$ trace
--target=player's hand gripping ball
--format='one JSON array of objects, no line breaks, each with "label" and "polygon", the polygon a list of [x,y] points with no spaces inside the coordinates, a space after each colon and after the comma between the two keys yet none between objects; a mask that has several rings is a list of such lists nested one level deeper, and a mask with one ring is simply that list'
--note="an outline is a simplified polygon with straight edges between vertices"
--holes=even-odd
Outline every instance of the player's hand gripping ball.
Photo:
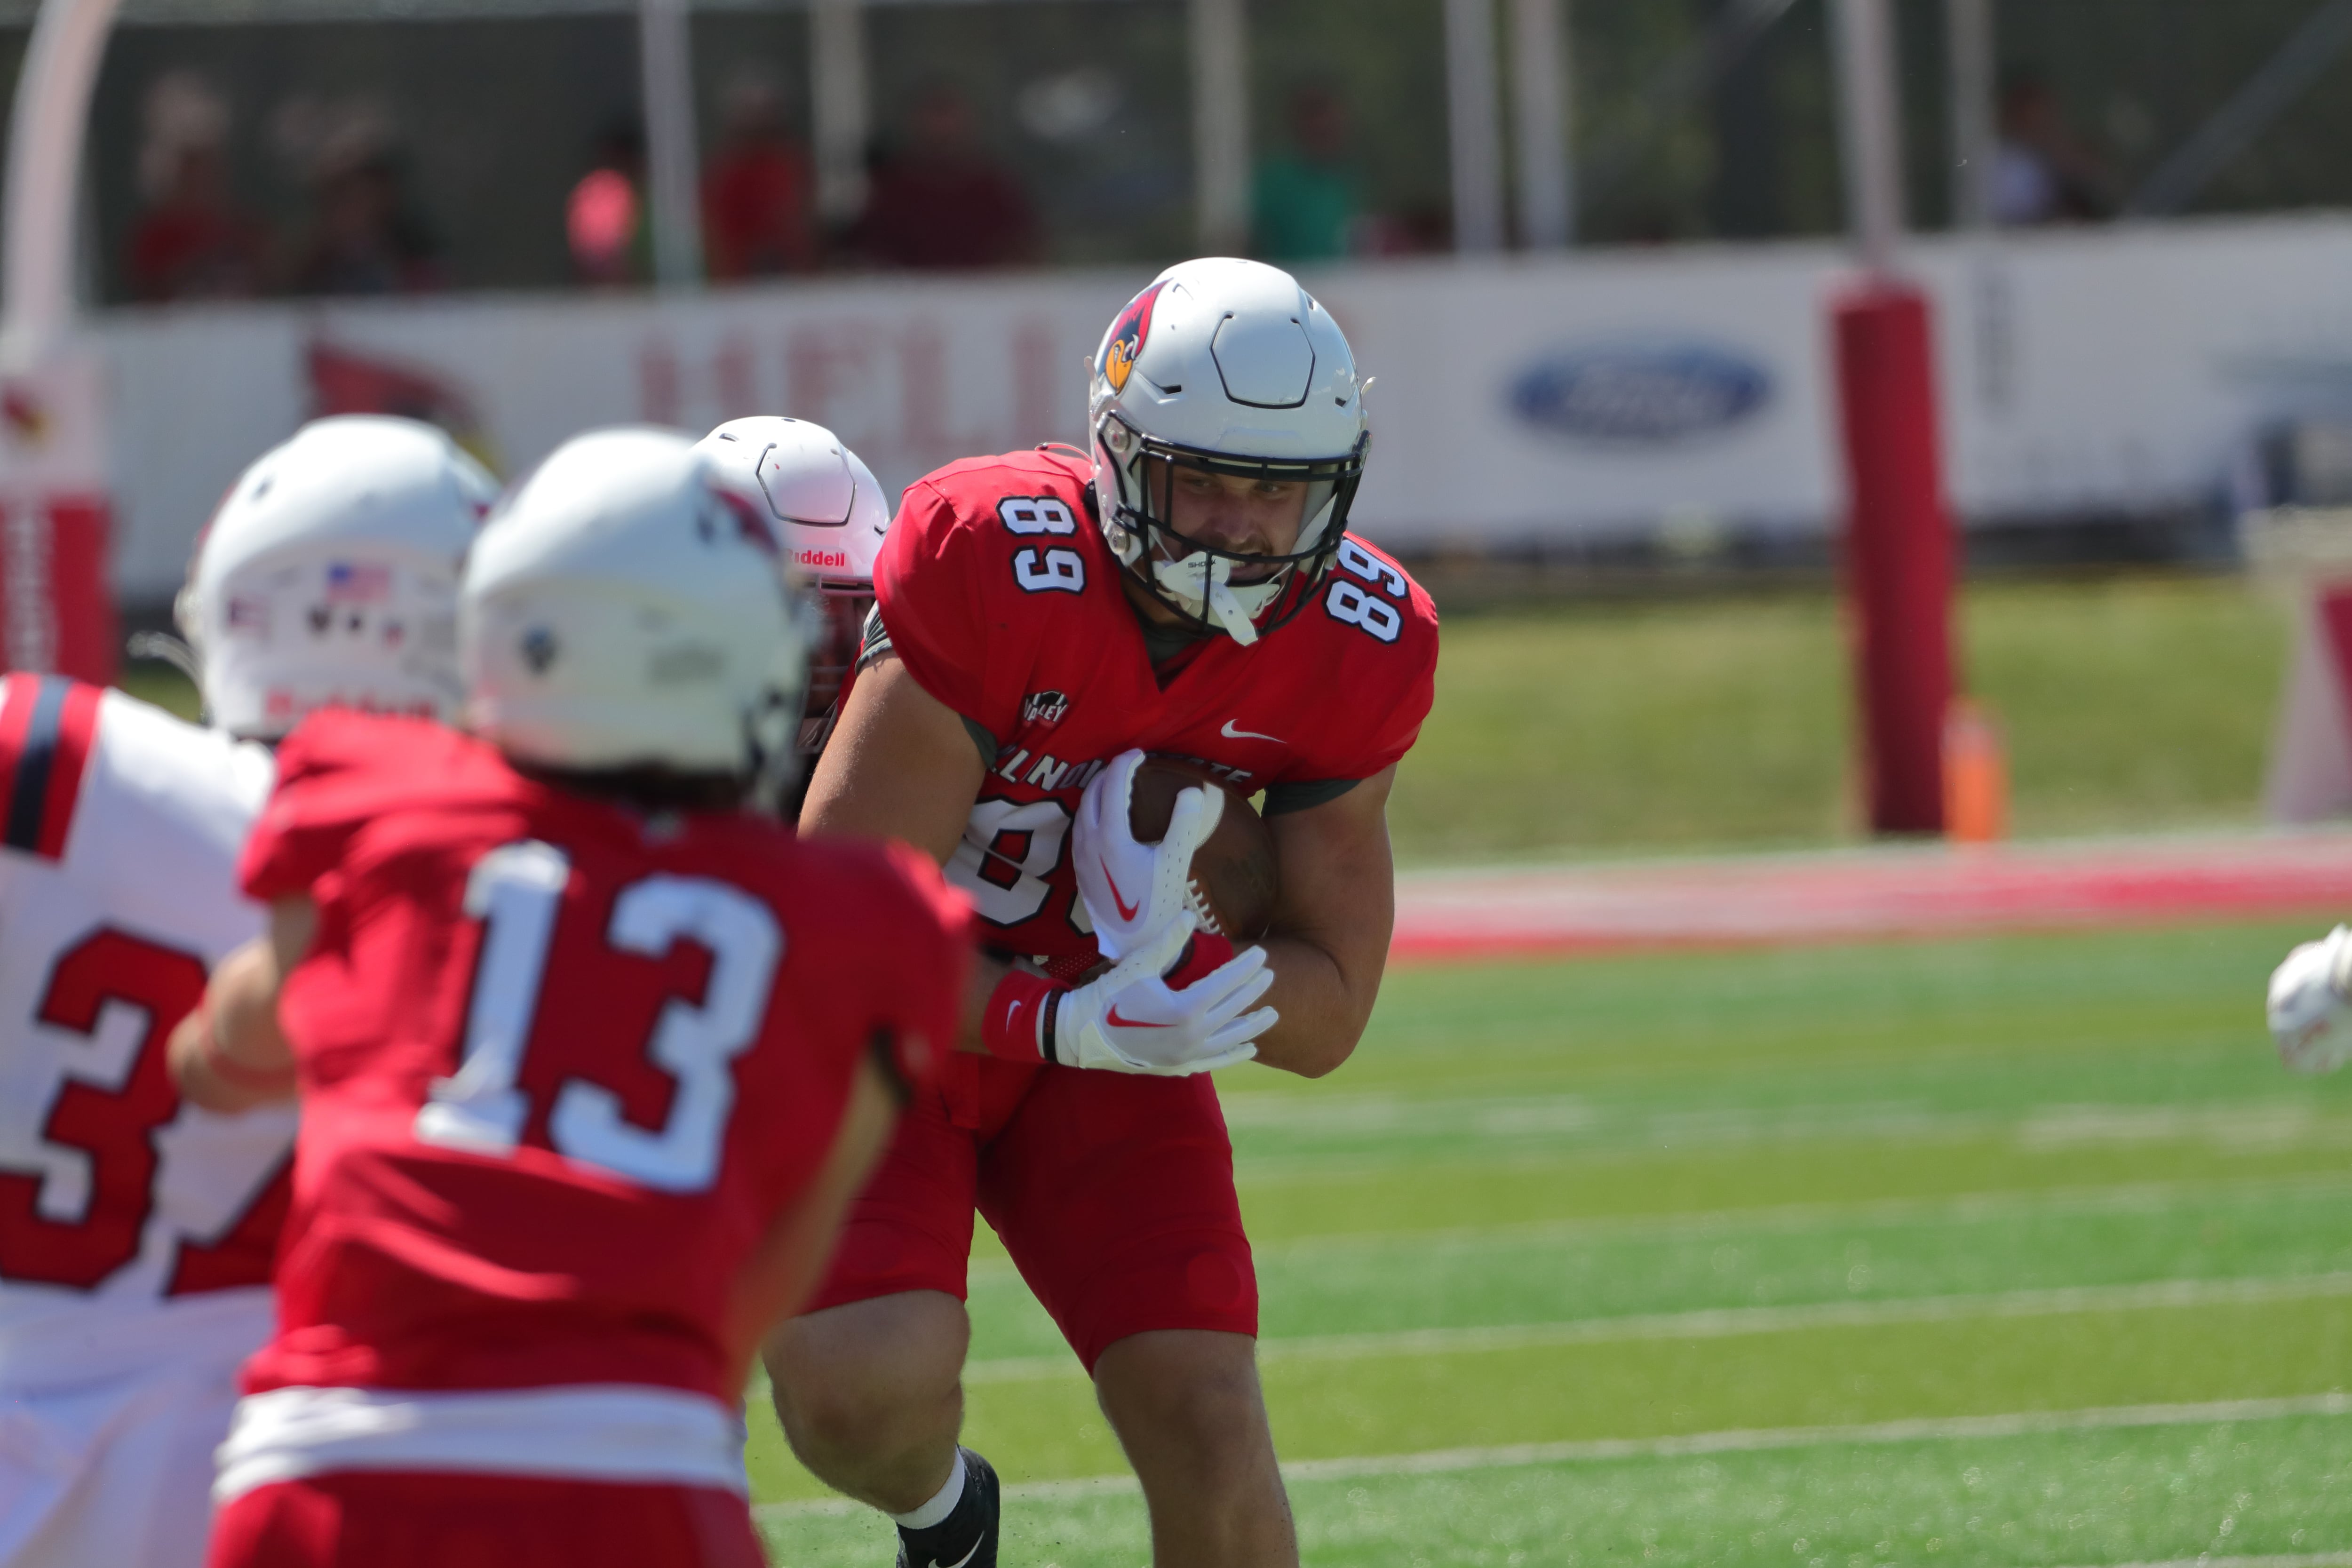
[{"label": "player's hand gripping ball", "polygon": [[1263,938],[1271,924],[1277,895],[1277,863],[1271,831],[1243,793],[1233,788],[1199,763],[1166,755],[1150,755],[1136,773],[1131,793],[1129,825],[1133,836],[1147,840],[1162,837],[1172,821],[1173,807],[1185,791],[1194,788],[1223,797],[1223,805],[1206,837],[1192,854],[1187,882],[1187,901],[1201,930],[1221,935],[1238,947]]},{"label": "player's hand gripping ball", "polygon": [[2296,946],[2273,973],[2268,990],[2267,1020],[2284,1065],[2293,1071],[2315,1074],[2336,1070],[2352,1054],[2352,1002],[2347,1002],[2347,985],[2352,985],[2352,929],[2339,924],[2326,938]]},{"label": "player's hand gripping ball", "polygon": [[1255,1040],[1280,1019],[1275,1007],[1255,1005],[1274,983],[1264,948],[1252,946],[1208,973],[1178,989],[1162,978],[1191,939],[1190,928],[1169,926],[1154,940],[1091,981],[1063,994],[1054,1014],[1050,1059],[1063,1066],[1158,1076],[1185,1076],[1239,1064],[1256,1055]]},{"label": "player's hand gripping ball", "polygon": [[1169,927],[1188,921],[1241,945],[1263,936],[1271,920],[1276,894],[1276,862],[1271,836],[1246,799],[1197,763],[1129,751],[1118,757],[1087,786],[1076,815],[1072,848],[1079,891],[1103,956],[1115,963],[1157,942]]}]

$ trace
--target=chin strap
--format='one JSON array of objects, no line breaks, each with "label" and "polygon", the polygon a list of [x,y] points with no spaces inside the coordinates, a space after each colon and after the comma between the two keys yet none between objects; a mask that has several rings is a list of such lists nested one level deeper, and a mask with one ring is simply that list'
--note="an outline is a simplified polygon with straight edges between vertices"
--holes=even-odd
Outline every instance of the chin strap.
[{"label": "chin strap", "polygon": [[1222,561],[1216,563],[1220,569],[1211,586],[1209,604],[1211,612],[1237,644],[1246,647],[1257,641],[1258,631],[1254,620],[1225,580],[1224,574],[1230,564]]},{"label": "chin strap", "polygon": [[1203,571],[1192,560],[1153,563],[1153,575],[1161,588],[1180,602],[1199,604],[1195,613],[1213,620],[1239,644],[1245,647],[1256,642],[1259,633],[1251,613],[1228,582],[1234,563],[1220,556],[1207,562],[1205,595],[1202,590]]}]

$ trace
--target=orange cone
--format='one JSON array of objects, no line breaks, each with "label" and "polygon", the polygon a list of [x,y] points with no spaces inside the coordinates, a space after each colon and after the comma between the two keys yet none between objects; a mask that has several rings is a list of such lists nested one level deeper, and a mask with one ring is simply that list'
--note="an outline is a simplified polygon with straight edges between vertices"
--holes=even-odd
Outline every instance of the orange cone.
[{"label": "orange cone", "polygon": [[1944,815],[1948,838],[1957,843],[1993,843],[2008,837],[2008,780],[2003,739],[1998,721],[1983,705],[1968,699],[1955,699],[1947,709],[1943,735]]}]

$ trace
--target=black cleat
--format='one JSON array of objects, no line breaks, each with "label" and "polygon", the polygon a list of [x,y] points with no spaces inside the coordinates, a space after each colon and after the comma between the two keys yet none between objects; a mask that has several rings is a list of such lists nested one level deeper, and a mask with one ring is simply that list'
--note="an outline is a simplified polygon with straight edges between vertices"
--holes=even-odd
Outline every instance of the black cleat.
[{"label": "black cleat", "polygon": [[961,1449],[967,1473],[963,1491],[950,1514],[938,1524],[919,1531],[899,1527],[898,1568],[996,1568],[1000,1515],[1000,1484],[995,1472],[982,1457],[966,1447]]}]

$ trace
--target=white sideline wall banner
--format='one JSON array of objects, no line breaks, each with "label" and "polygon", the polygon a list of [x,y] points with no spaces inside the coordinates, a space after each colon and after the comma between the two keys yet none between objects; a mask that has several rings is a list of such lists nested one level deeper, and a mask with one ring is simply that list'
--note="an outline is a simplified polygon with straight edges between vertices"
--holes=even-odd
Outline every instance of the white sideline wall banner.
[{"label": "white sideline wall banner", "polygon": [[[673,297],[583,294],[134,308],[104,312],[93,328],[109,375],[119,591],[152,600],[177,587],[194,536],[236,472],[314,413],[363,407],[419,412],[450,426],[511,479],[584,427],[650,420],[698,432],[743,413],[789,413],[832,426],[896,492],[941,462],[1054,440],[1083,444],[1087,368],[1105,326],[1151,274],[1140,268],[1055,274],[807,280]],[[1313,271],[1304,279],[1346,327],[1371,387],[1374,449],[1355,519],[1370,537],[1405,549],[1678,535],[1700,543],[1734,528],[1822,531],[1843,510],[1825,307],[1851,277],[1842,247],[1791,243],[1358,264]],[[2194,222],[1918,241],[1905,262],[1935,298],[1948,483],[1964,516],[2012,519],[2156,510],[2216,500],[2250,434],[2288,414],[2352,415],[2352,216]]]}]

